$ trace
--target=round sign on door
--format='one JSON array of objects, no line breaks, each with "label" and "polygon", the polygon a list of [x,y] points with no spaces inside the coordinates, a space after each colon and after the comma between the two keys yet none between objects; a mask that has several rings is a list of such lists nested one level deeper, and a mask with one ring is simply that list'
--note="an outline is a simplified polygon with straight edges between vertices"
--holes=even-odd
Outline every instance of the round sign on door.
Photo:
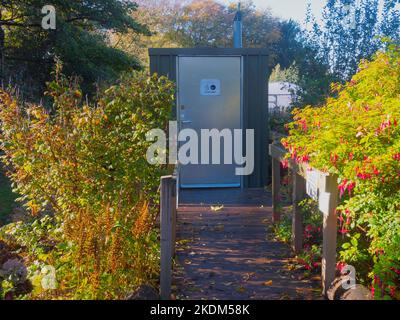
[{"label": "round sign on door", "polygon": [[218,79],[202,79],[200,85],[200,94],[203,96],[217,96],[221,95],[221,81]]}]

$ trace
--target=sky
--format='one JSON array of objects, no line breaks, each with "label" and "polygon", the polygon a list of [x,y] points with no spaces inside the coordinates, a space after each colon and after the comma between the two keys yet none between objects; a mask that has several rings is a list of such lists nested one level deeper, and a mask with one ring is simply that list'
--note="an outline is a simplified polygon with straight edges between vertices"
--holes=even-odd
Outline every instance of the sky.
[{"label": "sky", "polygon": [[[270,8],[274,15],[282,18],[295,20],[301,23],[304,22],[308,2],[311,3],[311,8],[318,21],[321,16],[322,9],[327,1],[325,0],[253,0],[254,4],[259,8]],[[225,3],[237,2],[239,1],[233,0],[219,0]]]}]

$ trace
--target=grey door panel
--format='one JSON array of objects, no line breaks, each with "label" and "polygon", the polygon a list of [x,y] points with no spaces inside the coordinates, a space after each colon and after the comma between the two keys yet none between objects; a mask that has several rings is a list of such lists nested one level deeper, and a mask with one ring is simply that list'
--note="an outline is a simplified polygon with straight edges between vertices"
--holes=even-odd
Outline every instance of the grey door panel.
[{"label": "grey door panel", "polygon": [[[232,129],[241,129],[241,57],[201,57],[178,57],[178,118],[180,130],[187,128],[194,129],[201,138],[200,129]],[[197,164],[180,165],[180,183],[182,188],[227,187],[241,187],[241,177],[235,175],[236,164],[223,164],[223,139],[221,139],[221,164]],[[199,162],[201,158],[201,153],[199,149]],[[212,155],[210,150],[210,163]]]}]

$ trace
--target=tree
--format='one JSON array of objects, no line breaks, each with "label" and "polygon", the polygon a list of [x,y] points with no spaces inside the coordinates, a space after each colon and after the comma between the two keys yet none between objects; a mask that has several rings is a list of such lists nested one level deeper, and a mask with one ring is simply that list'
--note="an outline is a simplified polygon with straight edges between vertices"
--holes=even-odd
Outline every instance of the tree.
[{"label": "tree", "polygon": [[4,44],[0,49],[4,60],[2,78],[18,84],[22,86],[23,91],[29,98],[38,97],[43,88],[45,81],[49,80],[49,75],[54,65],[54,59],[57,55],[64,63],[66,73],[79,75],[84,79],[83,85],[85,89],[93,88],[93,83],[99,80],[107,80],[115,77],[123,70],[130,68],[138,69],[140,65],[136,58],[108,45],[108,36],[110,31],[124,33],[130,31],[143,34],[149,34],[148,28],[134,20],[130,15],[138,9],[136,3],[126,0],[99,0],[73,1],[53,0],[52,4],[56,10],[57,25],[55,30],[44,30],[41,25],[43,15],[40,10],[46,3],[42,0],[2,0],[0,10],[0,41],[2,33],[4,37]]},{"label": "tree", "polygon": [[[278,18],[272,16],[271,12],[267,10],[262,10],[256,9],[252,1],[242,3],[243,27],[243,43],[244,47],[261,47],[275,49],[274,45],[282,39],[282,32],[280,23]],[[236,12],[236,7],[232,4],[229,8],[232,13]]]},{"label": "tree", "polygon": [[279,22],[279,27],[281,34],[280,40],[274,44],[274,50],[277,55],[278,66],[274,71],[271,77],[276,80],[293,83],[297,85],[295,95],[296,99],[293,103],[297,106],[311,105],[319,105],[323,103],[330,92],[330,85],[335,79],[329,70],[329,66],[318,54],[318,47],[311,43],[307,37],[307,33],[301,28],[299,24],[291,20]]},{"label": "tree", "polygon": [[383,17],[380,29],[381,34],[394,40],[400,40],[400,0],[385,0],[383,7]]},{"label": "tree", "polygon": [[148,34],[139,33],[132,31],[125,33],[121,33],[115,32],[111,34],[111,44],[115,47],[120,49],[127,53],[138,57],[143,64],[148,66],[149,63],[148,48],[167,47],[178,47],[180,46],[166,35],[173,29],[174,22],[180,14],[181,11],[187,0],[178,0],[174,1],[168,0],[135,0],[138,5],[138,10],[132,13],[132,18],[136,21],[147,26],[151,32]]},{"label": "tree", "polygon": [[[167,35],[182,46],[195,47],[231,47],[233,43],[233,20],[237,9],[234,4],[225,6],[213,0],[200,1],[196,0],[183,7],[181,14],[175,21],[173,28]],[[277,42],[280,38],[280,33],[278,25],[278,19],[274,18],[268,10],[261,11],[256,9],[252,1],[242,3],[241,9],[243,18],[243,43],[244,47],[267,47],[271,44]]]},{"label": "tree", "polygon": [[[328,0],[323,12],[322,25],[315,22],[315,18],[309,14],[307,21],[310,27],[307,38],[309,42],[313,46],[318,48],[320,58],[330,65],[331,71],[335,77],[344,81],[349,79],[357,70],[359,62],[363,59],[371,59],[375,52],[384,46],[380,38],[385,37],[389,37],[393,40],[399,40],[400,25],[399,0],[384,0],[383,2],[378,0]],[[383,10],[379,9],[383,3]]]},{"label": "tree", "polygon": [[204,1],[196,0],[183,7],[179,16],[175,19],[171,29],[167,33],[167,37],[184,47],[225,47],[230,45],[231,33],[233,21],[233,15],[229,12],[227,7],[219,3],[212,0],[206,0]]},{"label": "tree", "polygon": [[[212,0],[203,1],[167,0],[160,1],[152,0],[137,0],[140,5],[139,10],[134,13],[134,18],[147,25],[153,33],[150,37],[138,35],[139,41],[133,41],[132,35],[115,36],[115,42],[121,48],[142,57],[143,61],[147,61],[147,47],[232,47],[233,41],[233,20],[237,9],[234,4],[226,6]],[[243,47],[262,47],[270,49],[270,58],[269,63],[272,68],[278,63],[282,69],[290,68],[292,72],[285,73],[287,80],[298,84],[302,88],[298,94],[299,104],[314,103],[321,103],[328,93],[331,80],[328,67],[317,57],[318,50],[305,41],[304,33],[298,24],[293,21],[282,21],[272,16],[268,10],[258,10],[251,1],[243,2],[241,7],[243,19]]]},{"label": "tree", "polygon": [[[297,93],[296,106],[313,105],[321,105],[330,93],[331,82],[342,82],[347,81],[357,72],[359,63],[363,59],[371,59],[377,50],[384,48],[386,44],[379,38],[386,37],[399,41],[400,31],[400,21],[399,0],[386,0],[382,2],[378,0],[329,0],[323,10],[322,21],[317,22],[309,6],[306,21],[306,28],[300,28],[295,22],[281,22],[280,28],[282,35],[280,42],[276,44],[277,50],[281,50],[278,61],[283,62],[282,69],[293,63],[289,69],[293,72],[279,73],[279,77],[285,76],[285,80],[296,83],[300,89]],[[383,11],[379,8],[383,2]]]},{"label": "tree", "polygon": [[[137,0],[140,9],[132,14],[134,19],[149,26],[152,36],[139,35],[135,37],[130,34],[125,35],[113,34],[113,40],[114,44],[130,53],[134,53],[141,57],[143,61],[148,62],[147,47],[233,47],[233,21],[237,8],[233,5],[226,6],[217,1],[211,0],[202,1],[198,0],[191,1],[187,0]],[[274,51],[274,45],[281,37],[278,20],[271,15],[269,11],[263,11],[257,10],[251,1],[242,3],[243,25],[243,42],[245,47],[269,47]],[[277,54],[273,51],[271,65],[276,63]]]}]

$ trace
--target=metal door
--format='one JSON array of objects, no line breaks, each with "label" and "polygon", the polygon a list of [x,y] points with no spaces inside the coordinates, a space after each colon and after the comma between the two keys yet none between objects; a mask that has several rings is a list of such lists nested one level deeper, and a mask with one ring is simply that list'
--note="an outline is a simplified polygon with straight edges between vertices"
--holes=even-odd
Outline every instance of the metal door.
[{"label": "metal door", "polygon": [[233,164],[224,164],[224,139],[221,138],[221,155],[220,164],[212,164],[211,139],[210,143],[210,164],[201,164],[201,129],[230,129],[233,137],[233,129],[241,129],[241,95],[242,89],[241,78],[241,57],[178,57],[178,117],[180,130],[187,128],[195,130],[199,139],[198,156],[199,164],[180,165],[179,170],[181,188],[241,187],[241,177],[235,174],[236,165],[232,154]]}]

